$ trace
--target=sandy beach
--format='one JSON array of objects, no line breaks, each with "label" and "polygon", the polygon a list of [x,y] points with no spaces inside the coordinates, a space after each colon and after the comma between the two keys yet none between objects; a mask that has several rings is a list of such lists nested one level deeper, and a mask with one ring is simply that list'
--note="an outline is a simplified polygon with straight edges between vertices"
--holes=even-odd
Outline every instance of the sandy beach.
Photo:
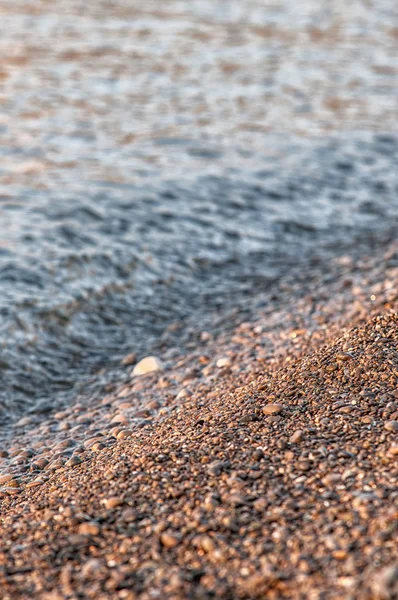
[{"label": "sandy beach", "polygon": [[256,0],[129,0],[51,0],[1,0],[0,17],[0,600],[398,600],[398,111],[397,98],[398,12],[394,0],[275,2]]}]

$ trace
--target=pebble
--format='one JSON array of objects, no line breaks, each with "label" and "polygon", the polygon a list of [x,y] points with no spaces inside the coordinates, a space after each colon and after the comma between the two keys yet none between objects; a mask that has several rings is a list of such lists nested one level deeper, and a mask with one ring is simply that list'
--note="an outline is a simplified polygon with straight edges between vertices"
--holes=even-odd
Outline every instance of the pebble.
[{"label": "pebble", "polygon": [[224,463],[219,461],[218,461],[211,463],[208,467],[208,473],[211,475],[216,476],[220,475],[224,468]]},{"label": "pebble", "polygon": [[36,479],[31,481],[26,484],[26,488],[30,489],[31,488],[37,487],[45,483],[45,480],[41,479]]},{"label": "pebble", "polygon": [[340,481],[341,481],[341,475],[338,473],[329,473],[322,479],[322,483],[323,483],[327,486],[333,487],[336,484]]},{"label": "pebble", "polygon": [[384,423],[384,429],[390,432],[397,433],[398,431],[398,421],[392,420],[391,420]]},{"label": "pebble", "polygon": [[121,360],[122,365],[128,366],[134,363],[135,362],[137,357],[135,353],[131,353],[127,355]]},{"label": "pebble", "polygon": [[372,591],[376,599],[385,600],[395,600],[398,596],[398,563],[387,566],[375,573],[371,583]]},{"label": "pebble", "polygon": [[116,435],[117,440],[118,439],[123,439],[131,437],[133,435],[133,431],[129,429],[125,429],[121,431]]},{"label": "pebble", "polygon": [[163,369],[163,365],[161,361],[157,357],[153,356],[148,356],[143,359],[138,363],[137,363],[132,372],[132,376],[140,376],[145,374]]},{"label": "pebble", "polygon": [[2,487],[0,491],[5,492],[10,495],[14,495],[18,494],[22,491],[20,488],[11,486]]},{"label": "pebble", "polygon": [[398,456],[398,443],[395,443],[391,445],[388,451],[390,455],[394,456]]},{"label": "pebble", "polygon": [[167,532],[165,532],[160,535],[160,541],[163,546],[167,548],[172,548],[176,547],[179,543],[179,539],[177,536]]},{"label": "pebble", "polygon": [[32,467],[39,470],[44,469],[49,463],[49,461],[47,459],[43,458],[38,458],[32,463]]},{"label": "pebble", "polygon": [[257,448],[253,453],[252,456],[255,461],[257,461],[261,460],[264,456],[264,452],[261,448]]},{"label": "pebble", "polygon": [[80,524],[78,528],[78,532],[79,534],[88,535],[92,535],[94,536],[99,534],[100,532],[100,527],[98,523],[94,521],[89,521],[91,522],[85,522]]},{"label": "pebble", "polygon": [[73,467],[78,465],[82,463],[82,459],[79,457],[75,455],[70,458],[70,459],[66,461],[65,466],[68,467]]},{"label": "pebble", "polygon": [[264,406],[262,410],[264,414],[269,415],[277,415],[282,412],[283,408],[284,407],[280,404],[275,403],[271,403],[265,406]]},{"label": "pebble", "polygon": [[72,439],[68,439],[64,440],[55,445],[54,450],[62,450],[73,446],[77,443]]},{"label": "pebble", "polygon": [[300,471],[309,471],[311,468],[311,462],[307,460],[301,460],[303,461],[298,461],[296,464],[296,469]]},{"label": "pebble", "polygon": [[90,450],[94,452],[98,452],[106,448],[107,446],[103,442],[99,441],[97,442],[95,442],[90,448]]},{"label": "pebble", "polygon": [[13,475],[11,474],[2,474],[4,475],[0,475],[0,485],[1,485],[8,482],[13,479]]},{"label": "pebble", "polygon": [[297,444],[301,442],[303,440],[304,436],[304,431],[300,429],[298,430],[296,430],[289,439],[289,442],[293,444]]},{"label": "pebble", "polygon": [[115,496],[113,496],[106,499],[103,499],[102,503],[103,503],[106,509],[112,509],[123,504],[123,502],[122,498]]},{"label": "pebble", "polygon": [[232,364],[232,362],[230,358],[226,357],[221,357],[223,358],[218,359],[216,365],[219,368],[230,367]]},{"label": "pebble", "polygon": [[111,424],[117,424],[115,423],[122,424],[127,424],[128,422],[128,418],[123,414],[116,414],[111,420]]},{"label": "pebble", "polygon": [[347,352],[341,352],[336,354],[336,359],[342,361],[354,360],[354,356],[351,354]]}]

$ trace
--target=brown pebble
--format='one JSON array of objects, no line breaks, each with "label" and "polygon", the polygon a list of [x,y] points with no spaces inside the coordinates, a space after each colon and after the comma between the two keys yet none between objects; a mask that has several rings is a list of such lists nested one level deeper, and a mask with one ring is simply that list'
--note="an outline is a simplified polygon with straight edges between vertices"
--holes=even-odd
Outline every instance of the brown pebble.
[{"label": "brown pebble", "polygon": [[2,490],[0,491],[5,492],[10,495],[14,495],[18,494],[22,491],[19,487],[7,486],[0,489]]},{"label": "brown pebble", "polygon": [[121,424],[127,424],[128,422],[128,420],[126,416],[122,414],[117,414],[112,418],[111,423],[114,424],[118,423]]},{"label": "brown pebble", "polygon": [[120,497],[114,496],[103,500],[103,503],[106,509],[112,509],[122,504],[123,504],[123,500]]},{"label": "brown pebble", "polygon": [[276,415],[282,412],[283,408],[284,407],[280,404],[275,403],[271,403],[262,408],[264,414],[269,415]]},{"label": "brown pebble", "polygon": [[257,448],[253,453],[252,456],[255,461],[257,461],[261,460],[264,456],[264,452],[261,448]]},{"label": "brown pebble", "polygon": [[45,481],[41,479],[36,479],[31,481],[26,484],[26,488],[30,489],[31,488],[37,487],[43,484]]},{"label": "brown pebble", "polygon": [[296,430],[289,439],[289,442],[293,444],[295,444],[300,443],[303,439],[304,435],[304,431],[300,429],[298,430]]},{"label": "brown pebble", "polygon": [[171,533],[165,532],[160,535],[160,541],[163,546],[167,548],[173,548],[177,546],[179,542],[179,538]]},{"label": "brown pebble", "polygon": [[207,535],[203,535],[200,540],[200,545],[203,550],[207,553],[211,553],[215,550],[216,546],[214,541],[213,538]]},{"label": "brown pebble", "polygon": [[398,444],[396,443],[395,443],[391,445],[388,451],[390,455],[397,456],[398,456]]},{"label": "brown pebble", "polygon": [[390,432],[397,433],[398,431],[398,421],[392,420],[391,420],[384,423],[384,429]]},{"label": "brown pebble", "polygon": [[123,439],[131,437],[133,433],[133,431],[129,429],[126,429],[121,431],[116,435],[117,439]]},{"label": "brown pebble", "polygon": [[106,446],[103,442],[97,441],[99,442],[95,442],[90,448],[90,450],[94,452],[98,452],[106,448]]},{"label": "brown pebble", "polygon": [[75,455],[71,457],[65,464],[66,467],[73,467],[78,465],[82,463],[82,460],[77,456]]},{"label": "brown pebble", "polygon": [[298,461],[296,464],[296,469],[302,471],[307,471],[311,469],[311,462],[307,460],[301,460],[303,461]]},{"label": "brown pebble", "polygon": [[341,352],[336,354],[336,359],[342,361],[346,361],[354,359],[353,355],[347,352]]},{"label": "brown pebble", "polygon": [[135,353],[131,353],[127,355],[122,359],[121,363],[126,366],[130,365],[136,362],[136,359],[137,357]]},{"label": "brown pebble", "polygon": [[88,535],[98,535],[100,531],[100,527],[98,523],[94,521],[89,521],[91,522],[85,522],[80,524],[78,528],[78,532],[79,534]]},{"label": "brown pebble", "polygon": [[10,481],[13,479],[13,475],[11,474],[3,474],[5,475],[0,475],[0,485],[1,485]]}]

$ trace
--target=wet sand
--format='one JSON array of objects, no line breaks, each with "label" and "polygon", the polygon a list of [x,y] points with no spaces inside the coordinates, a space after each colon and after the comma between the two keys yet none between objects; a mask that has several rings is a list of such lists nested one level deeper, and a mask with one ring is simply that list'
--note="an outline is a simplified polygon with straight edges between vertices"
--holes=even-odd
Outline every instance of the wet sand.
[{"label": "wet sand", "polygon": [[312,598],[393,599],[398,597],[397,530],[398,382],[398,262],[397,245],[388,246],[379,257],[365,257],[357,264],[346,255],[305,283],[282,281],[273,303],[255,321],[243,322],[227,335],[198,330],[190,351],[158,354],[164,368],[141,377],[130,375],[138,359],[131,356],[125,359],[126,381],[100,400],[74,405],[64,412],[43,416],[40,422],[21,420],[13,446],[2,451],[0,579],[4,600],[18,598],[62,599],[71,598],[174,598]]}]

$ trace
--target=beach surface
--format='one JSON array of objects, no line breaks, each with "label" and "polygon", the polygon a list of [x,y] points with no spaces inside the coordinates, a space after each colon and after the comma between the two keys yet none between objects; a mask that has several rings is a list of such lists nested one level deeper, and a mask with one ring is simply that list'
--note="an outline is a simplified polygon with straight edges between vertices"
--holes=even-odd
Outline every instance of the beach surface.
[{"label": "beach surface", "polygon": [[243,322],[229,333],[197,332],[197,341],[188,352],[158,355],[158,369],[145,375],[132,375],[131,356],[124,359],[129,376],[103,399],[75,405],[40,420],[21,419],[13,447],[3,453],[1,541],[0,552],[0,579],[3,600],[18,598],[62,599],[71,598],[174,598],[251,598],[394,599],[398,597],[398,352],[398,247],[391,244],[379,258],[364,257],[361,265],[340,257],[326,275],[319,269],[303,294],[303,283],[282,283],[273,301],[256,320]]},{"label": "beach surface", "polygon": [[394,0],[318,3],[204,0],[147,1],[2,0],[0,8],[0,600],[182,600],[187,599],[398,600],[398,87],[398,10]]}]

